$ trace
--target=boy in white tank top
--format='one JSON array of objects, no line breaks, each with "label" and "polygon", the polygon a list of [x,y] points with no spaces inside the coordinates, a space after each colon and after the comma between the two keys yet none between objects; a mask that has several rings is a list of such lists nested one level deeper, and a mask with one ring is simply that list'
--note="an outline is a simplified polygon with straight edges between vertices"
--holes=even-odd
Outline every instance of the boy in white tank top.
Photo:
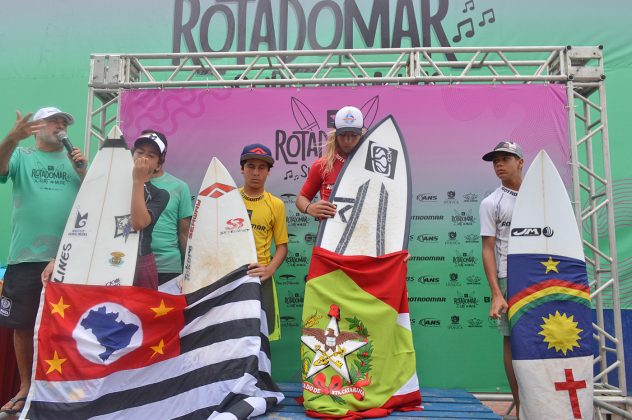
[{"label": "boy in white tank top", "polygon": [[480,220],[482,243],[482,259],[485,272],[492,294],[492,300],[489,315],[498,321],[499,332],[503,335],[504,365],[516,407],[516,412],[519,412],[518,386],[513,369],[507,312],[507,253],[511,219],[517,194],[522,181],[522,170],[524,163],[522,150],[519,145],[513,142],[502,141],[493,150],[483,156],[483,160],[492,162],[495,174],[501,181],[501,185],[480,203]]}]

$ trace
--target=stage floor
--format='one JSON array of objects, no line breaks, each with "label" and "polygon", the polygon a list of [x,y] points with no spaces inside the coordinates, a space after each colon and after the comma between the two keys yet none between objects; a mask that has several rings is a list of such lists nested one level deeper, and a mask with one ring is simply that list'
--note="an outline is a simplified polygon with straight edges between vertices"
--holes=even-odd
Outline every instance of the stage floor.
[{"label": "stage floor", "polygon": [[[439,420],[460,419],[495,419],[499,420],[503,419],[489,408],[483,404],[471,394],[463,390],[455,389],[421,388],[424,410],[415,412],[394,412],[390,415],[398,420],[409,419],[435,419]],[[280,383],[279,385],[286,398],[282,403],[263,416],[257,417],[259,419],[301,419],[306,418],[303,408],[293,398],[303,395],[299,383]],[[0,414],[0,419],[5,420],[17,419],[17,417]]]},{"label": "stage floor", "polygon": [[[501,417],[483,404],[471,394],[464,390],[454,389],[421,388],[422,397],[424,410],[415,412],[394,412],[390,415],[400,419],[411,419],[415,418],[432,419],[501,419]],[[263,416],[257,418],[264,419],[291,419],[306,418],[302,407],[293,399],[303,395],[299,383],[279,383],[279,386],[286,397],[282,403]]]}]

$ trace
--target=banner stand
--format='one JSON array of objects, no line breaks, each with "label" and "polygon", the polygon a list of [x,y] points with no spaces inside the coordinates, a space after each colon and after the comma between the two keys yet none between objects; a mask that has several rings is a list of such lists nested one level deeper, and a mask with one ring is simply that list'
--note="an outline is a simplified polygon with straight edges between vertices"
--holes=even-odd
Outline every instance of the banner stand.
[{"label": "banner stand", "polygon": [[[85,153],[90,156],[90,149],[101,144],[113,125],[120,124],[119,97],[121,89],[173,88],[294,87],[439,84],[560,84],[566,86],[572,189],[575,215],[583,237],[596,322],[593,326],[599,349],[595,364],[595,409],[597,413],[623,413],[619,407],[630,408],[632,401],[627,397],[614,214],[602,46],[539,46],[535,47],[519,47],[415,48],[236,52],[231,53],[127,54],[92,54],[85,139]],[[607,328],[604,313],[611,308],[613,312],[613,328]]]}]

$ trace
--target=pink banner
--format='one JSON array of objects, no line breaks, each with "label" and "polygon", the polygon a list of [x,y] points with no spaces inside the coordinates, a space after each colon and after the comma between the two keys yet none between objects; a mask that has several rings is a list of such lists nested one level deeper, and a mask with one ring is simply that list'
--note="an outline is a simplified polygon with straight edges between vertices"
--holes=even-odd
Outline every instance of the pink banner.
[{"label": "pink banner", "polygon": [[412,328],[422,385],[479,389],[492,389],[505,380],[500,361],[500,341],[494,321],[488,319],[490,295],[480,259],[481,250],[478,217],[479,202],[500,184],[489,163],[480,158],[501,140],[512,140],[521,144],[525,153],[526,169],[539,149],[546,149],[569,186],[570,177],[566,91],[563,85],[477,85],[425,86],[363,86],[353,87],[184,89],[126,91],[121,97],[122,131],[130,142],[144,129],[156,129],[166,134],[169,143],[165,169],[188,182],[195,195],[211,158],[216,155],[232,174],[238,185],[242,183],[239,162],[240,151],[247,143],[262,143],[269,146],[277,160],[267,181],[267,189],[285,201],[289,235],[289,254],[275,275],[281,312],[282,340],[272,344],[274,375],[278,381],[295,381],[300,370],[298,360],[304,284],[318,223],[295,209],[294,202],[312,162],[318,157],[336,110],[345,105],[353,105],[362,109],[367,127],[375,124],[391,113],[398,124],[407,146],[411,164],[413,196],[409,248],[411,255],[407,277]]},{"label": "pink banner", "polygon": [[332,113],[344,105],[354,105],[362,109],[367,127],[392,113],[400,127],[410,154],[415,185],[425,190],[422,180],[431,176],[440,189],[446,187],[473,189],[480,185],[494,185],[494,174],[480,162],[480,157],[501,140],[511,140],[522,144],[527,164],[540,149],[546,148],[565,180],[569,180],[566,95],[563,85],[469,86],[395,86],[295,88],[256,88],[141,90],[123,92],[121,100],[122,130],[127,139],[132,139],[144,128],[154,128],[166,134],[169,141],[169,152],[165,167],[175,175],[187,181],[196,192],[211,157],[217,156],[239,182],[239,155],[244,145],[257,142],[269,145],[278,161],[271,175],[270,188],[275,193],[298,192],[309,166],[318,155],[320,146],[331,127]]}]

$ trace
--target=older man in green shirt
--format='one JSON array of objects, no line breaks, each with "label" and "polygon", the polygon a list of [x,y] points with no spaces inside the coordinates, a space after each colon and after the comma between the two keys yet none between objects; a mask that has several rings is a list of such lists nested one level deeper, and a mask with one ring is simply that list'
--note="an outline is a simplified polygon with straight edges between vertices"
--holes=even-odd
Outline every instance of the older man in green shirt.
[{"label": "older man in green shirt", "polygon": [[[75,148],[69,157],[57,135],[75,121],[70,114],[53,107],[39,109],[30,121],[31,113],[23,117],[18,111],[14,127],[0,143],[0,185],[11,179],[13,184],[11,238],[8,261],[0,303],[0,325],[14,329],[14,344],[21,384],[18,394],[1,408],[0,413],[15,414],[21,410],[29,390],[33,355],[33,330],[42,286],[40,276],[47,263],[55,257],[63,231],[80,184],[86,173],[86,161],[79,150]],[[35,134],[35,147],[18,147],[18,143],[31,135]]]}]

